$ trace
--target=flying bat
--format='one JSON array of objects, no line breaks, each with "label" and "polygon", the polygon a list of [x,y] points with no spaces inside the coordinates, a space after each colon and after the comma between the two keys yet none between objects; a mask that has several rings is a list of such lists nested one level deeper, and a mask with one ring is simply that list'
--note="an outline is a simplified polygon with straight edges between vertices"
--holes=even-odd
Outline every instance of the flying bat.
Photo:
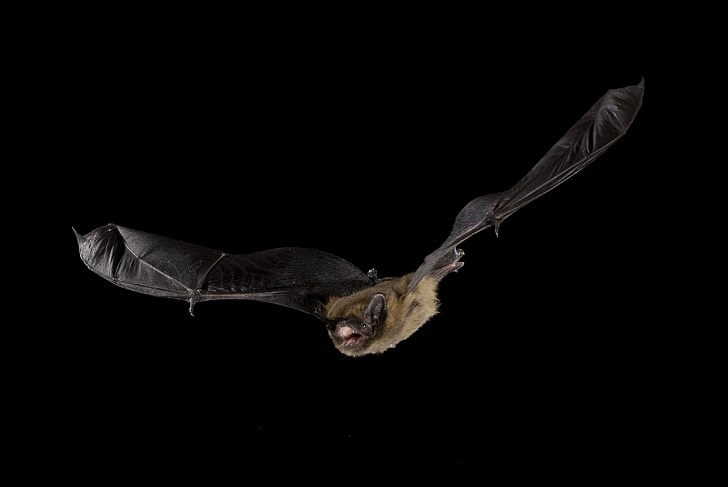
[{"label": "flying bat", "polygon": [[288,307],[311,315],[324,322],[335,347],[345,355],[355,357],[384,352],[410,336],[439,312],[438,286],[444,277],[461,268],[464,253],[458,246],[479,232],[494,226],[496,236],[502,222],[519,209],[562,183],[592,163],[627,132],[642,104],[645,83],[643,78],[638,85],[608,90],[516,184],[507,190],[474,198],[457,213],[450,234],[441,246],[428,255],[416,270],[400,277],[379,277],[375,269],[364,272],[343,258],[317,249],[294,247],[277,248],[246,254],[233,254],[113,224],[102,226],[84,235],[74,229],[81,259],[90,270],[120,287],[154,296],[183,300],[189,303],[189,312],[193,314],[195,305],[201,301],[231,299],[260,301]]}]

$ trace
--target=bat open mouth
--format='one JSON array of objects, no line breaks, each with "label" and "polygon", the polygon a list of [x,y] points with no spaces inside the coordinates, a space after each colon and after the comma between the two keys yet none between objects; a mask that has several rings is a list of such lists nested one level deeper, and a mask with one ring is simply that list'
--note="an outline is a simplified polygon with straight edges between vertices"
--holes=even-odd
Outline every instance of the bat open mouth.
[{"label": "bat open mouth", "polygon": [[357,346],[360,341],[362,340],[363,336],[351,327],[347,325],[340,327],[337,333],[342,342],[343,346]]},{"label": "bat open mouth", "polygon": [[369,338],[373,335],[372,330],[365,326],[357,326],[346,323],[342,323],[337,327],[336,334],[341,341],[341,344],[346,347],[358,347]]}]

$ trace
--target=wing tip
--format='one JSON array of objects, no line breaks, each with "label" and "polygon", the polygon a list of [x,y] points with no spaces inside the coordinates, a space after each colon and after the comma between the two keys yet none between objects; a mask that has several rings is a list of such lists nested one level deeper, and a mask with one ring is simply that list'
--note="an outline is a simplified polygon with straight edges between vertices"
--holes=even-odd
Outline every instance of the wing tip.
[{"label": "wing tip", "polygon": [[84,236],[83,236],[76,231],[75,227],[72,226],[72,229],[76,238],[79,248],[85,241],[85,240]]},{"label": "wing tip", "polygon": [[618,88],[614,88],[607,90],[607,94],[626,93],[634,93],[636,92],[640,94],[640,98],[643,93],[645,85],[645,78],[646,77],[642,76],[637,84],[631,85],[626,85]]},{"label": "wing tip", "polygon": [[645,80],[644,76],[642,76],[639,83],[629,86],[625,87],[620,91],[625,91],[634,93],[635,91],[639,95],[640,101],[642,98],[644,93],[645,87]]}]

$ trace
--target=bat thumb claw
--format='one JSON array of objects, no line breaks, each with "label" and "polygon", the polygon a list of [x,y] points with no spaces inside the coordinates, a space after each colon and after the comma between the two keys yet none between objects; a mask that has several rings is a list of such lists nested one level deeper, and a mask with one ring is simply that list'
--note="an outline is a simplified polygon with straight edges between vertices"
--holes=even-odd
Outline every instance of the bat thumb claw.
[{"label": "bat thumb claw", "polygon": [[189,311],[190,315],[194,317],[194,307],[195,305],[198,301],[200,296],[199,291],[194,291],[194,292],[190,298],[189,303]]}]

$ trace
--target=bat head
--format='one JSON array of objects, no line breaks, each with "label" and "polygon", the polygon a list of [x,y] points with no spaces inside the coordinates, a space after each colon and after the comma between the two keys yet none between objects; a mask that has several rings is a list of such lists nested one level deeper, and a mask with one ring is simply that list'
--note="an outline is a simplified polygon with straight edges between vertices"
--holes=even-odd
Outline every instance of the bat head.
[{"label": "bat head", "polygon": [[407,338],[438,312],[437,287],[438,279],[424,278],[411,293],[407,288],[414,274],[410,274],[398,279],[383,280],[371,287],[343,297],[331,298],[326,307],[326,315],[328,332],[336,348],[346,355],[355,357],[375,353],[381,353],[395,346],[401,341]]},{"label": "bat head", "polygon": [[[378,291],[369,300],[363,310],[359,311],[360,306],[355,306],[345,314],[330,322],[328,326],[329,333],[335,345],[339,350],[348,355],[360,355],[371,347],[372,339],[377,336],[387,319],[389,314],[385,295]],[[366,302],[362,300],[358,303],[362,305]]]}]

